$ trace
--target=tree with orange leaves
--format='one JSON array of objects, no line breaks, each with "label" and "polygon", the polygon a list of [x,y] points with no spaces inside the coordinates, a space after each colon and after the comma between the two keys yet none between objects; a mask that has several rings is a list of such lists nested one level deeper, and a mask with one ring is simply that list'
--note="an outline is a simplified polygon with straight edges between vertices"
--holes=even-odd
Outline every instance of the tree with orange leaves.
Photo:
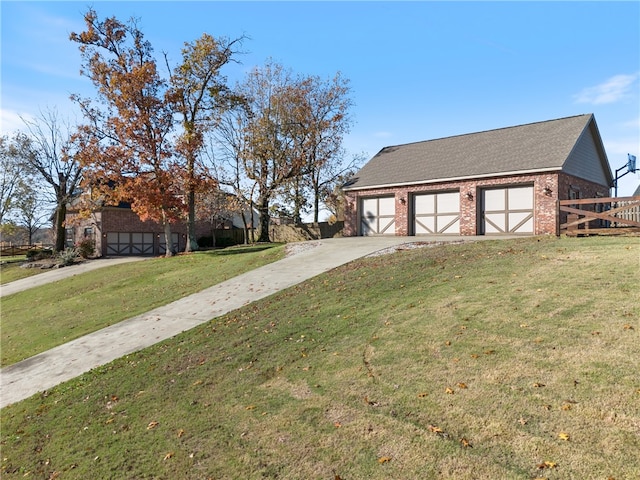
[{"label": "tree with orange leaves", "polygon": [[132,209],[142,220],[151,219],[163,223],[167,256],[172,255],[171,226],[181,215],[185,208],[181,193],[183,166],[178,163],[172,137],[174,126],[173,110],[165,95],[168,87],[158,73],[151,46],[133,20],[125,24],[112,17],[100,21],[95,11],[91,8],[85,15],[86,30],[81,33],[72,33],[70,39],[79,44],[83,62],[83,74],[90,78],[98,91],[98,96],[104,108],[99,108],[90,100],[74,96],[88,123],[80,127],[77,138],[80,162],[86,167],[86,182],[106,203],[131,202]]}]

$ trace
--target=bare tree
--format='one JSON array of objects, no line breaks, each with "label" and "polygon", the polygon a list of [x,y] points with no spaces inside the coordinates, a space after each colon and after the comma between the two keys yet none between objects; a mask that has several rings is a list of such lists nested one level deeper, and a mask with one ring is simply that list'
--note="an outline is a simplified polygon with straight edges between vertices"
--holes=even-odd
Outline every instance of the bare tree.
[{"label": "bare tree", "polygon": [[27,126],[30,136],[32,154],[26,157],[28,165],[36,171],[51,189],[51,199],[54,206],[54,221],[55,251],[62,251],[65,247],[65,220],[68,204],[79,194],[79,186],[83,176],[83,170],[76,158],[72,137],[73,133],[70,123],[61,119],[54,108],[40,113],[39,117],[32,121],[23,120]]},{"label": "bare tree", "polygon": [[253,200],[257,185],[257,182],[246,177],[244,170],[243,153],[246,149],[246,137],[244,133],[247,127],[248,117],[242,105],[236,105],[236,107],[228,110],[224,113],[216,127],[213,139],[218,155],[211,153],[212,163],[216,171],[216,177],[220,184],[231,189],[235,196],[243,223],[245,243],[249,242],[251,234],[251,243],[255,240],[253,236],[254,229],[253,206]]},{"label": "bare tree", "polygon": [[0,226],[3,225],[8,215],[14,208],[19,197],[19,189],[20,181],[27,171],[30,158],[33,154],[29,139],[25,134],[17,133],[11,139],[8,135],[0,137]]},{"label": "bare tree", "polygon": [[257,189],[256,207],[259,214],[260,233],[258,242],[269,242],[270,203],[275,194],[291,179],[301,174],[306,165],[306,161],[300,140],[301,125],[298,120],[299,110],[303,104],[304,86],[304,79],[294,77],[280,65],[270,62],[262,68],[254,69],[240,88],[240,92],[245,101],[246,110],[245,147],[241,154],[245,175],[256,183]]},{"label": "bare tree", "polygon": [[14,210],[14,216],[16,224],[24,228],[27,235],[27,243],[32,245],[35,233],[49,221],[51,211],[48,207],[48,203],[41,193],[40,185],[33,181],[35,179],[27,177],[19,182],[17,199]]}]

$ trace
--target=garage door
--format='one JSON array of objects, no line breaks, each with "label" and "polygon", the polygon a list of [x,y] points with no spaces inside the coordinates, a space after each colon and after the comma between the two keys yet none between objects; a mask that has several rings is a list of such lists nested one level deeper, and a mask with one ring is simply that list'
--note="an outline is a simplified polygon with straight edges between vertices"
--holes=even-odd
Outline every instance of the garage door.
[{"label": "garage door", "polygon": [[384,234],[395,235],[395,197],[376,197],[374,198],[365,198],[361,200],[361,213],[360,232],[362,236],[373,235],[382,235]]},{"label": "garage door", "polygon": [[456,192],[436,193],[414,195],[413,210],[414,224],[413,231],[415,235],[428,234],[460,234],[460,195],[457,190]]},{"label": "garage door", "polygon": [[154,233],[112,232],[107,232],[107,255],[154,255]]},{"label": "garage door", "polygon": [[482,198],[483,206],[483,233],[488,234],[533,234],[534,229],[533,214],[533,185],[524,187],[510,187],[484,190]]}]

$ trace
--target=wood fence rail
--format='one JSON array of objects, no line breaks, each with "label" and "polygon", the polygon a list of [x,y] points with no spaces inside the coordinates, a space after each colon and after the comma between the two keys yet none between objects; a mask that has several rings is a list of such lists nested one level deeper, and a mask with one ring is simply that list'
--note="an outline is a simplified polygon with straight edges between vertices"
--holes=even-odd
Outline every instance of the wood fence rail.
[{"label": "wood fence rail", "polygon": [[581,199],[563,200],[558,201],[558,215],[562,212],[567,214],[566,222],[559,225],[560,232],[569,235],[607,234],[640,233],[640,196],[633,197],[605,197]]}]

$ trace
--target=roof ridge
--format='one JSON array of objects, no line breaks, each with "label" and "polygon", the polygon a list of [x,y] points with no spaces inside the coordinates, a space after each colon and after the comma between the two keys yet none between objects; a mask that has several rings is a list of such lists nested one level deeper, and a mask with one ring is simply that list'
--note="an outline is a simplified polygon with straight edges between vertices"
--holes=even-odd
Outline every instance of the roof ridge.
[{"label": "roof ridge", "polygon": [[581,114],[540,121],[521,124],[485,130],[474,132],[470,132],[431,139],[386,146],[381,150],[385,150],[391,148],[397,148],[406,146],[419,144],[467,136],[476,135],[484,133],[495,132],[497,131],[523,127],[539,124],[547,123],[581,117],[593,116],[593,113],[584,113],[586,114]]}]

